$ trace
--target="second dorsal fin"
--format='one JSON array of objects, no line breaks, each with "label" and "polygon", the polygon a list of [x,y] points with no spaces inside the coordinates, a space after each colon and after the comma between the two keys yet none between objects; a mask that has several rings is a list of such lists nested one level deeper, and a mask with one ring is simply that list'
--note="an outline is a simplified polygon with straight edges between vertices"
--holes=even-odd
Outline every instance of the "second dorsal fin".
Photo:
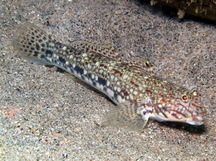
[{"label": "second dorsal fin", "polygon": [[145,72],[143,73],[148,72],[149,74],[152,73],[153,75],[153,66],[145,57],[141,56],[137,56],[139,55],[135,56],[126,57],[126,59],[124,60],[128,67],[129,68],[135,72],[135,73],[138,72],[142,72],[140,73]]},{"label": "second dorsal fin", "polygon": [[72,42],[71,46],[79,50],[87,52],[91,52],[97,54],[99,54],[103,56],[117,60],[121,59],[122,55],[122,54],[119,53],[113,46],[109,45],[101,45],[94,43],[93,43],[86,41],[76,41]]}]

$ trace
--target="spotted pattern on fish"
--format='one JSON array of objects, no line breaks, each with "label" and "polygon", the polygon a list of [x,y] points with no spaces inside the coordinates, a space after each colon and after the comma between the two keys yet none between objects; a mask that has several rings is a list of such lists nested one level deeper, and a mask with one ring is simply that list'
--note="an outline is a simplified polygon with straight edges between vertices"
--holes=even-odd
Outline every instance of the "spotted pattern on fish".
[{"label": "spotted pattern on fish", "polygon": [[38,27],[31,23],[27,22],[19,27],[15,34],[12,43],[14,48],[20,56],[40,64],[57,66],[72,74],[86,83],[102,92],[110,98],[118,107],[113,111],[111,111],[108,119],[116,123],[113,124],[124,124],[125,126],[143,128],[150,118],[160,121],[167,121],[184,122],[193,125],[202,125],[204,121],[203,115],[205,111],[202,104],[201,95],[195,90],[188,90],[156,76],[152,69],[152,65],[144,58],[140,56],[125,57],[117,51],[114,47],[106,45],[99,45],[85,41],[75,41],[68,45],[58,42],[45,32]]}]

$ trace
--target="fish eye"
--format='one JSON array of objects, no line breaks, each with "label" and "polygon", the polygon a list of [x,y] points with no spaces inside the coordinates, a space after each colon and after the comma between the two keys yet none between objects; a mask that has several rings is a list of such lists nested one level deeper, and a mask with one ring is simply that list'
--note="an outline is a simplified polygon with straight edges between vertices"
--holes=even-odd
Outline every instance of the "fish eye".
[{"label": "fish eye", "polygon": [[187,95],[182,95],[182,100],[185,102],[187,102],[188,98]]},{"label": "fish eye", "polygon": [[196,97],[197,95],[198,97],[198,93],[195,89],[193,92],[192,90],[192,95]]}]

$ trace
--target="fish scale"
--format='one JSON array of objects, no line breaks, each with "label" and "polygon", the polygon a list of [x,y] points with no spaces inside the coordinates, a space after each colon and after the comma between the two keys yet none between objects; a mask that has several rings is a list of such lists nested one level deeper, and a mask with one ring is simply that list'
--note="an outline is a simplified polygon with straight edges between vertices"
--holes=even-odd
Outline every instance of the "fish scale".
[{"label": "fish scale", "polygon": [[108,114],[106,123],[121,126],[126,126],[133,129],[144,128],[150,117],[150,119],[161,121],[167,121],[184,122],[193,125],[202,125],[204,122],[203,114],[205,113],[202,103],[201,95],[195,90],[188,90],[156,76],[152,70],[152,66],[144,57],[138,56],[125,57],[117,51],[114,47],[106,45],[100,45],[84,41],[73,41],[70,45],[66,45],[57,41],[40,28],[31,23],[27,22],[20,26],[16,32],[12,42],[14,48],[17,52],[19,56],[23,57],[37,63],[47,65],[53,65],[63,69],[72,74],[91,86],[97,89],[109,97],[118,106]]}]

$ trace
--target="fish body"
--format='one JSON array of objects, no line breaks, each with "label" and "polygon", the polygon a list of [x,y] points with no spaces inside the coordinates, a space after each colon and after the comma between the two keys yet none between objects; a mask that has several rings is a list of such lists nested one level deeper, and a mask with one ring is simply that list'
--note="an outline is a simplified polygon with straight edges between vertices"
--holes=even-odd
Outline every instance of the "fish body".
[{"label": "fish body", "polygon": [[193,125],[202,125],[204,121],[203,115],[205,111],[202,105],[201,96],[196,90],[188,90],[156,76],[152,70],[152,66],[145,58],[136,56],[137,57],[125,58],[111,46],[94,44],[84,41],[73,41],[70,45],[66,45],[57,41],[41,29],[33,24],[27,22],[19,27],[15,34],[12,43],[14,48],[20,56],[40,64],[56,66],[72,74],[86,83],[102,92],[106,95],[118,106],[116,110],[112,111],[108,118],[116,124],[120,124],[131,127],[144,128],[149,119],[154,119],[160,121],[165,121],[184,122]]}]

